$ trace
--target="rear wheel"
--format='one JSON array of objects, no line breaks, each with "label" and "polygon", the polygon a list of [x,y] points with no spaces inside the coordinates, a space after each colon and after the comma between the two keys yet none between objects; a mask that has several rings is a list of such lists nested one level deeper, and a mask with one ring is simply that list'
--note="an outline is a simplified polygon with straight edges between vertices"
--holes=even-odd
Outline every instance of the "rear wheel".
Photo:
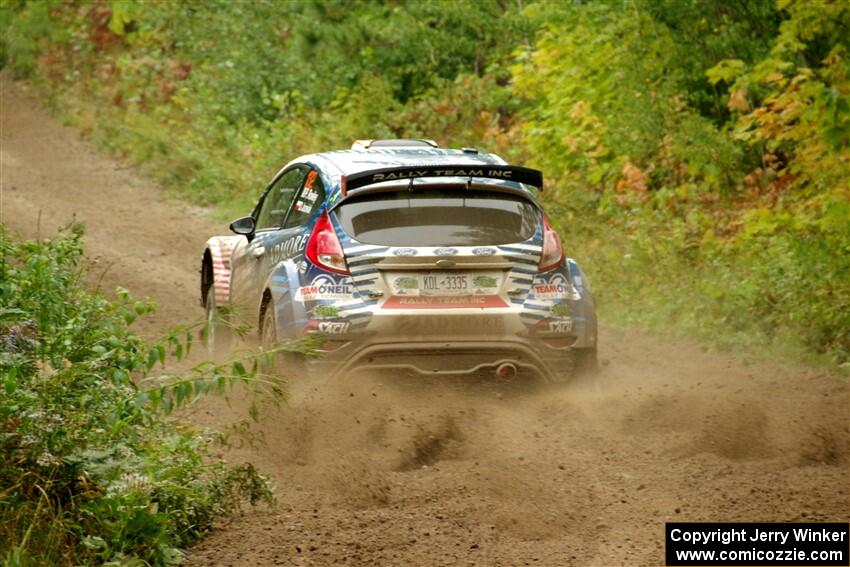
[{"label": "rear wheel", "polygon": [[[266,299],[263,305],[260,320],[260,341],[261,347],[265,350],[270,350],[280,345],[278,338],[278,333],[276,325],[276,313],[270,299]],[[303,357],[300,353],[294,352],[279,352],[271,355],[265,362],[268,365],[267,370],[271,372],[284,372],[291,375],[292,374],[304,370]]]},{"label": "rear wheel", "polygon": [[574,375],[578,377],[593,376],[599,369],[597,346],[587,348],[582,348],[574,349]]},{"label": "rear wheel", "polygon": [[205,343],[209,354],[212,355],[226,351],[230,346],[232,342],[232,331],[228,320],[227,313],[217,306],[216,302],[214,285],[210,285],[207,291],[205,302]]},{"label": "rear wheel", "polygon": [[[260,317],[259,336],[260,347],[264,351],[272,350],[277,344],[277,333],[273,307],[267,299],[262,304]],[[276,372],[280,367],[280,355],[277,353],[267,355],[262,361],[265,372]]]},{"label": "rear wheel", "polygon": [[263,305],[261,318],[260,333],[260,340],[261,346],[265,349],[269,349],[275,347],[277,344],[277,332],[273,306],[272,306],[268,300]]},{"label": "rear wheel", "polygon": [[596,375],[599,368],[597,350],[596,346],[584,348],[574,348],[569,351],[569,356],[565,356],[557,373],[554,378],[555,382],[559,384],[565,384],[580,381],[592,381]]}]

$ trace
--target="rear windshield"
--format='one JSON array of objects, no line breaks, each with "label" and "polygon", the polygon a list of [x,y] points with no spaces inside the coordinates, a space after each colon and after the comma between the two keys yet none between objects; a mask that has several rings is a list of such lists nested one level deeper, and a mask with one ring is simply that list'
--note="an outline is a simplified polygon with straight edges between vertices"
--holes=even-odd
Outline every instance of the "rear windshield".
[{"label": "rear windshield", "polygon": [[337,207],[335,212],[345,232],[355,239],[365,243],[396,246],[468,246],[504,244],[526,240],[534,234],[539,219],[536,205],[520,197],[499,192],[459,189],[428,189],[415,192],[402,191],[371,194],[353,198]]}]

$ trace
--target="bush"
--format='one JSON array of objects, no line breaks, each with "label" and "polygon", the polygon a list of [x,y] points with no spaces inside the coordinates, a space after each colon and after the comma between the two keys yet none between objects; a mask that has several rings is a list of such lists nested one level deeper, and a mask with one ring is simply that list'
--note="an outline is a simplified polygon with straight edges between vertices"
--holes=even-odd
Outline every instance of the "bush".
[{"label": "bush", "polygon": [[[7,237],[0,226],[0,492],[0,556],[5,565],[71,565],[101,563],[116,565],[171,565],[180,561],[180,549],[208,531],[214,519],[238,512],[241,502],[273,501],[270,485],[250,464],[229,466],[211,456],[212,436],[165,417],[165,411],[209,389],[220,389],[233,380],[221,368],[186,379],[168,379],[154,389],[140,389],[137,382],[165,357],[167,344],[147,345],[128,329],[133,320],[153,309],[150,303],[134,301],[123,291],[118,302],[84,290],[81,283],[82,231],[78,226],[59,238],[42,242],[16,242]],[[182,330],[169,337],[170,348],[184,351],[187,344]]]},{"label": "bush", "polygon": [[529,101],[521,106],[521,134],[533,162],[543,167],[556,186],[546,197],[557,213],[553,219],[584,262],[606,318],[695,335],[725,346],[776,347],[816,356],[838,365],[850,365],[849,284],[847,254],[850,247],[850,100],[850,9],[845,2],[821,6],[802,1],[787,0],[732,6],[727,2],[635,2],[631,8],[613,3],[531,5],[544,23],[535,45],[520,51],[513,71],[515,91]]}]

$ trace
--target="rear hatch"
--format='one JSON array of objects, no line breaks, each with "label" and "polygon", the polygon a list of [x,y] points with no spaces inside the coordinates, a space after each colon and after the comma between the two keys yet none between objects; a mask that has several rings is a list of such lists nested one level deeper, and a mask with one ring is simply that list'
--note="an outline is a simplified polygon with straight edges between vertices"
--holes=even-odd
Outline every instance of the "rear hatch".
[{"label": "rear hatch", "polygon": [[[355,311],[379,312],[386,315],[401,314],[406,310],[426,311],[457,315],[470,313],[469,309],[498,313],[517,310],[528,293],[540,259],[542,226],[541,213],[537,205],[523,196],[505,192],[474,189],[459,186],[364,194],[351,197],[334,209],[334,215],[354,285],[364,302],[350,307]],[[482,319],[477,322],[467,321],[471,327],[480,327]]]}]

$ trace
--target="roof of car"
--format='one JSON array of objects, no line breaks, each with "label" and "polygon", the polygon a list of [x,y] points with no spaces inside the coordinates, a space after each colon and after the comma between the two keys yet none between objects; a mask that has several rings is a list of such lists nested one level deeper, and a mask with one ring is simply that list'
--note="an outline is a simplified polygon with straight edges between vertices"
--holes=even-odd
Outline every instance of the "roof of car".
[{"label": "roof of car", "polygon": [[375,147],[370,149],[344,150],[318,153],[302,157],[298,160],[328,166],[342,176],[380,168],[425,165],[488,165],[505,164],[504,160],[494,154],[466,150],[418,147]]},{"label": "roof of car", "polygon": [[[394,167],[417,166],[466,166],[507,165],[505,161],[496,154],[481,152],[472,148],[456,149],[425,147],[419,145],[406,147],[386,146],[374,146],[367,149],[356,149],[333,151],[304,155],[292,161],[283,168],[282,172],[295,163],[308,164],[321,170],[325,182],[325,202],[332,206],[338,203],[345,195],[342,188],[342,178],[358,173]],[[532,201],[537,202],[537,197],[531,192],[529,187],[514,181],[492,179],[482,183],[486,186],[523,194]]]}]

